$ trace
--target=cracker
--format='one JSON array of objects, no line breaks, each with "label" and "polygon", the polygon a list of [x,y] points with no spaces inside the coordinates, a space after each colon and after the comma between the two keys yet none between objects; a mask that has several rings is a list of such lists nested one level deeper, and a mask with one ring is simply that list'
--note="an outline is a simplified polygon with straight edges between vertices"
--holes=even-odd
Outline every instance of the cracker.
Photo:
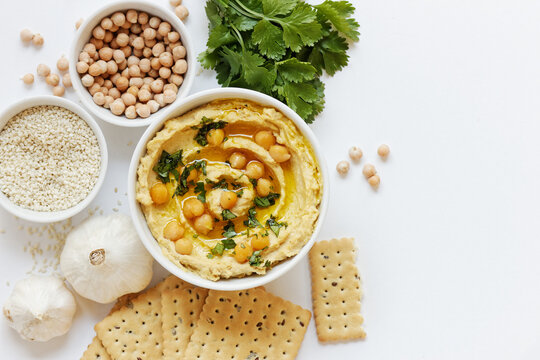
[{"label": "cracker", "polygon": [[192,286],[192,285],[188,283],[173,275],[171,275],[166,278],[160,283],[156,285],[156,288],[161,292],[172,289],[179,289],[188,286]]},{"label": "cracker", "polygon": [[239,360],[252,359],[275,359],[286,360],[295,358],[302,342],[312,314],[301,307],[269,293],[262,289],[257,288],[243,291],[226,292],[210,290],[201,314],[185,354],[185,359],[235,359]]},{"label": "cracker", "polygon": [[161,299],[162,305],[163,352],[166,360],[180,359],[184,357],[184,353],[197,323],[208,293],[207,289],[188,287],[183,288],[163,291]]},{"label": "cracker", "polygon": [[94,327],[96,332],[103,345],[112,358],[116,360],[133,359],[156,359],[162,357],[162,342],[163,340],[161,326],[161,295],[159,285],[134,298],[125,306],[108,316]]},{"label": "cracker", "polygon": [[309,258],[311,273],[313,309],[317,333],[319,341],[323,342],[344,340],[361,339],[365,338],[366,334],[362,326],[363,318],[360,313],[362,296],[360,280],[355,262],[354,238],[344,238],[327,241],[322,241],[315,243],[309,254]]}]

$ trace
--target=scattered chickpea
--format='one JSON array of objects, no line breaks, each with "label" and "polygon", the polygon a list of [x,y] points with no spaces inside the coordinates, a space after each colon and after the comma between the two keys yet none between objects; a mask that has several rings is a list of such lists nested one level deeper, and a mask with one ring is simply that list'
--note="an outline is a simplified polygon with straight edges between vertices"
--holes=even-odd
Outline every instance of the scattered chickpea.
[{"label": "scattered chickpea", "polygon": [[23,29],[20,33],[20,38],[22,42],[26,43],[30,43],[33,39],[34,35],[32,31],[28,29]]},{"label": "scattered chickpea", "polygon": [[337,172],[341,175],[345,175],[349,172],[350,166],[349,162],[345,160],[344,160],[337,163],[336,168]]},{"label": "scattered chickpea", "polygon": [[184,216],[188,219],[189,219],[200,216],[204,213],[204,205],[201,201],[196,198],[191,197],[191,198],[186,199],[183,204],[183,210]]},{"label": "scattered chickpea", "polygon": [[69,62],[67,58],[63,55],[57,61],[56,65],[58,70],[61,71],[67,71],[69,68]]},{"label": "scattered chickpea", "polygon": [[379,186],[380,182],[380,177],[378,175],[374,175],[368,178],[368,182],[371,186],[375,188]]},{"label": "scattered chickpea", "polygon": [[251,245],[254,251],[255,250],[261,250],[269,246],[269,237],[267,236],[262,236],[262,234],[256,234],[252,236],[251,241]]},{"label": "scattered chickpea", "polygon": [[175,8],[175,13],[178,18],[183,21],[184,20],[186,19],[189,14],[189,12],[188,10],[185,6],[181,5],[180,5]]},{"label": "scattered chickpea", "polygon": [[114,102],[110,105],[110,109],[113,114],[118,116],[123,114],[126,108],[124,102],[120,99],[118,98],[113,101]]},{"label": "scattered chickpea", "polygon": [[245,263],[249,258],[252,255],[253,251],[252,247],[246,242],[241,242],[236,245],[234,249],[234,257],[238,263]]},{"label": "scattered chickpea", "polygon": [[221,193],[220,200],[220,204],[223,209],[232,209],[236,204],[238,197],[238,196],[235,192],[229,191],[224,191]]},{"label": "scattered chickpea", "polygon": [[213,230],[214,225],[214,221],[212,217],[208,214],[204,214],[194,219],[193,228],[199,233],[206,235],[212,230]]},{"label": "scattered chickpea", "polygon": [[254,137],[255,142],[266,150],[269,150],[271,146],[275,144],[276,143],[276,139],[272,132],[265,130],[256,133]]},{"label": "scattered chickpea", "polygon": [[183,238],[178,240],[175,243],[175,251],[180,254],[183,255],[189,255],[192,253],[193,249],[193,242],[188,239]]},{"label": "scattered chickpea", "polygon": [[213,129],[208,132],[207,137],[206,136],[209,145],[214,146],[218,146],[222,143],[225,136],[224,130],[222,129]]},{"label": "scattered chickpea", "polygon": [[273,186],[271,181],[267,179],[263,178],[259,178],[257,181],[256,191],[259,196],[264,197],[268,196],[272,190]]},{"label": "scattered chickpea", "polygon": [[82,24],[84,20],[83,18],[80,18],[76,21],[75,26],[76,30],[78,30]]},{"label": "scattered chickpea", "polygon": [[376,170],[374,166],[371,164],[366,164],[363,168],[363,175],[368,179],[376,174]]},{"label": "scattered chickpea", "polygon": [[21,79],[22,80],[24,84],[29,85],[33,84],[34,80],[34,75],[30,73],[29,73],[22,76]]},{"label": "scattered chickpea", "polygon": [[243,154],[238,152],[234,152],[229,159],[230,166],[236,169],[241,169],[245,167],[247,162],[246,158]]},{"label": "scattered chickpea", "polygon": [[362,150],[358,147],[354,146],[349,149],[349,156],[353,161],[358,162],[362,158],[363,154]]},{"label": "scattered chickpea", "polygon": [[62,77],[62,83],[64,87],[69,88],[67,87],[72,87],[72,83],[71,78],[69,73],[65,73]]},{"label": "scattered chickpea", "polygon": [[250,162],[249,162],[246,167],[245,173],[249,178],[254,179],[258,179],[264,176],[265,172],[264,165],[260,162],[255,160]]},{"label": "scattered chickpea", "polygon": [[36,71],[38,76],[45,77],[49,75],[51,70],[50,69],[47,65],[43,64],[39,64],[37,67],[37,71]]},{"label": "scattered chickpea", "polygon": [[65,88],[63,86],[57,85],[59,86],[55,86],[52,91],[54,96],[62,97],[65,93]]},{"label": "scattered chickpea", "polygon": [[173,241],[175,241],[181,238],[184,234],[185,230],[180,224],[177,220],[172,220],[166,224],[163,230],[163,236],[167,239]]},{"label": "scattered chickpea", "polygon": [[389,145],[383,144],[379,146],[377,152],[380,157],[385,158],[389,155],[390,151]]},{"label": "scattered chickpea", "polygon": [[52,73],[48,75],[45,80],[48,85],[53,86],[53,87],[58,85],[60,80],[59,76],[56,74],[52,74]]},{"label": "scattered chickpea", "polygon": [[182,4],[182,0],[169,0],[170,5],[174,7],[176,7]]},{"label": "scattered chickpea", "polygon": [[272,145],[269,150],[270,155],[275,161],[279,163],[288,161],[291,157],[291,156],[288,150],[285,146],[281,145]]},{"label": "scattered chickpea", "polygon": [[35,34],[32,39],[32,43],[36,46],[42,46],[44,43],[44,39],[42,35],[40,34]]}]

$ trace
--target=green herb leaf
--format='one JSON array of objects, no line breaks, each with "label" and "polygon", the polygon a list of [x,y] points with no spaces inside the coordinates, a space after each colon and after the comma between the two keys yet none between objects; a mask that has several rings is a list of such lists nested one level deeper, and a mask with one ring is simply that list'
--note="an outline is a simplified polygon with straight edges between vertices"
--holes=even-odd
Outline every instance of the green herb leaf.
[{"label": "green herb leaf", "polygon": [[290,13],[298,4],[298,0],[262,0],[263,9],[266,16],[286,15]]},{"label": "green herb leaf", "polygon": [[164,183],[168,183],[170,180],[169,174],[173,174],[174,178],[178,180],[178,171],[175,169],[179,166],[183,166],[182,159],[182,148],[175,153],[171,154],[164,150],[162,152],[160,158],[158,162],[153,169],[157,174],[159,180]]},{"label": "green herb leaf", "polygon": [[222,212],[222,219],[226,221],[227,220],[231,220],[237,218],[237,216],[229,210],[228,209],[224,209]]},{"label": "green herb leaf", "polygon": [[253,42],[258,45],[260,53],[272,59],[279,60],[286,54],[286,50],[285,43],[283,39],[283,30],[273,24],[267,20],[261,20],[254,28],[252,35]]},{"label": "green herb leaf", "polygon": [[359,39],[359,31],[358,33],[359,24],[351,17],[354,13],[355,7],[347,1],[332,1],[326,0],[326,1],[314,7],[321,16],[331,22],[335,29],[342,33],[350,39],[357,42]]},{"label": "green herb leaf", "polygon": [[261,223],[257,220],[256,216],[256,212],[255,207],[253,207],[248,210],[248,218],[242,223],[246,226],[250,228],[260,227],[262,228],[263,227]]},{"label": "green herb leaf", "polygon": [[287,223],[283,222],[281,223],[277,222],[274,216],[272,215],[268,220],[267,218],[266,224],[272,231],[276,236],[276,237],[279,236],[280,229],[283,227],[287,227],[288,226]]},{"label": "green herb leaf", "polygon": [[226,250],[234,249],[236,245],[236,243],[233,239],[227,238],[229,239],[221,240],[221,242]]},{"label": "green herb leaf", "polygon": [[212,189],[220,188],[223,189],[228,189],[228,184],[226,180],[227,179],[221,179],[217,182],[211,180],[207,178],[205,181],[209,184],[210,184]]},{"label": "green herb leaf", "polygon": [[223,255],[224,250],[225,250],[224,244],[220,242],[216,244],[214,248],[211,249],[211,254],[214,255],[219,256]]},{"label": "green herb leaf", "polygon": [[197,183],[194,189],[195,194],[198,194],[197,197],[201,202],[206,203],[206,191],[204,186],[204,182],[197,182]]},{"label": "green herb leaf", "polygon": [[262,263],[262,259],[261,254],[262,250],[258,250],[253,252],[249,259],[249,264],[252,266],[257,267],[261,265]]},{"label": "green herb leaf", "polygon": [[268,260],[266,260],[264,264],[264,267],[268,269],[271,268],[271,264],[272,265],[270,261]]},{"label": "green herb leaf", "polygon": [[209,119],[205,117],[202,117],[200,126],[193,128],[198,129],[198,131],[194,139],[199,145],[204,146],[208,145],[208,141],[207,141],[206,137],[209,131],[215,129],[220,129],[224,128],[227,124],[227,122],[219,120],[220,121],[214,121],[213,119]]},{"label": "green herb leaf", "polygon": [[257,207],[264,208],[268,207],[275,204],[275,200],[279,198],[281,194],[277,193],[271,193],[265,197],[255,197],[254,202]]},{"label": "green herb leaf", "polygon": [[284,18],[280,23],[283,28],[283,35],[286,46],[290,48],[292,51],[297,52],[305,45],[311,46],[316,42],[322,38],[322,26],[316,20],[316,13],[310,5],[305,3],[299,3],[298,5],[288,17]]},{"label": "green herb leaf", "polygon": [[237,235],[236,230],[235,232],[235,227],[233,222],[229,220],[227,224],[224,226],[223,230],[222,235],[227,238],[231,238]]},{"label": "green herb leaf", "polygon": [[285,80],[296,83],[298,82],[307,81],[315,79],[317,72],[316,68],[308,62],[302,62],[295,58],[291,58],[278,63],[278,72],[281,77]]}]

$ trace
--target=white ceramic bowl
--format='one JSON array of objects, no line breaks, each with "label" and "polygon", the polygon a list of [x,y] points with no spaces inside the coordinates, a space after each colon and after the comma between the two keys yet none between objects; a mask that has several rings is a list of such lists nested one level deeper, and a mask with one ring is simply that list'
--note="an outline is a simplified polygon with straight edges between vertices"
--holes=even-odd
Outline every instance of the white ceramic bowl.
[{"label": "white ceramic bowl", "polygon": [[[72,81],[73,87],[83,104],[92,114],[105,121],[115,125],[127,127],[136,127],[147,126],[161,117],[161,113],[167,108],[173,106],[189,93],[192,85],[196,70],[196,57],[193,51],[192,43],[187,30],[183,23],[173,12],[153,3],[149,1],[136,0],[132,1],[121,1],[102,7],[86,18],[77,31],[68,56],[69,62],[69,71]],[[173,103],[159,110],[147,118],[143,118],[129,119],[124,116],[119,116],[112,114],[109,110],[95,104],[92,97],[86,88],[82,85],[80,77],[76,70],[76,65],[80,53],[85,44],[90,40],[92,31],[101,21],[105,17],[111,15],[117,11],[123,11],[133,9],[143,11],[156,16],[170,23],[173,29],[180,33],[183,45],[186,49],[186,59],[188,63],[188,69],[184,76],[184,80],[178,91],[177,98]]]},{"label": "white ceramic bowl", "polygon": [[[311,130],[299,115],[283,103],[267,95],[250,90],[237,88],[221,88],[200,92],[190,96],[161,113],[161,118],[150,126],[142,136],[135,150],[131,161],[128,178],[128,194],[131,213],[134,224],[143,244],[155,259],[172,274],[188,282],[198,286],[211,289],[228,291],[239,290],[260,286],[276,279],[287,272],[307,254],[314,243],[326,214],[329,194],[329,185],[327,167],[318,142]],[[277,109],[294,122],[311,144],[320,167],[323,181],[323,195],[319,210],[320,214],[311,237],[297,255],[275,266],[264,275],[254,275],[242,278],[223,279],[216,281],[204,279],[194,273],[182,270],[163,255],[161,248],[151,233],[147,225],[144,214],[135,197],[137,177],[137,170],[140,160],[146,153],[146,145],[163,126],[164,122],[170,119],[181,115],[199,106],[218,99],[231,99],[234,98],[246,99],[264,105],[273,107]]]},{"label": "white ceramic bowl", "polygon": [[108,160],[108,154],[106,142],[102,132],[94,119],[80,106],[71,101],[59,97],[49,96],[37,96],[24,99],[12,105],[0,114],[0,132],[10,119],[22,111],[35,106],[46,105],[58,106],[69,110],[78,115],[90,126],[96,137],[100,148],[101,160],[101,166],[99,175],[93,188],[85,199],[76,205],[68,209],[59,211],[49,212],[43,212],[30,210],[17,205],[10,200],[0,191],[0,205],[15,216],[31,221],[42,223],[54,222],[64,220],[73,216],[81,211],[95,198],[103,183],[106,172]]}]

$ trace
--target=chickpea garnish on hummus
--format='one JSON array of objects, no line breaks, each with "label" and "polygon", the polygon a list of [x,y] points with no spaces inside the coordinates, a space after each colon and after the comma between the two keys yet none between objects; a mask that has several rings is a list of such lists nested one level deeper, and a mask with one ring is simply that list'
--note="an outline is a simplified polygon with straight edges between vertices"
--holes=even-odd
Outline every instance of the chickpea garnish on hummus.
[{"label": "chickpea garnish on hummus", "polygon": [[147,153],[141,160],[138,170],[137,197],[145,215],[148,226],[167,257],[178,266],[212,280],[223,278],[247,276],[254,273],[263,274],[274,265],[297,254],[311,236],[318,217],[322,193],[322,180],[319,166],[310,145],[291,120],[275,109],[240,100],[220,100],[204,105],[181,116],[167,121],[164,126],[147,145]]}]

